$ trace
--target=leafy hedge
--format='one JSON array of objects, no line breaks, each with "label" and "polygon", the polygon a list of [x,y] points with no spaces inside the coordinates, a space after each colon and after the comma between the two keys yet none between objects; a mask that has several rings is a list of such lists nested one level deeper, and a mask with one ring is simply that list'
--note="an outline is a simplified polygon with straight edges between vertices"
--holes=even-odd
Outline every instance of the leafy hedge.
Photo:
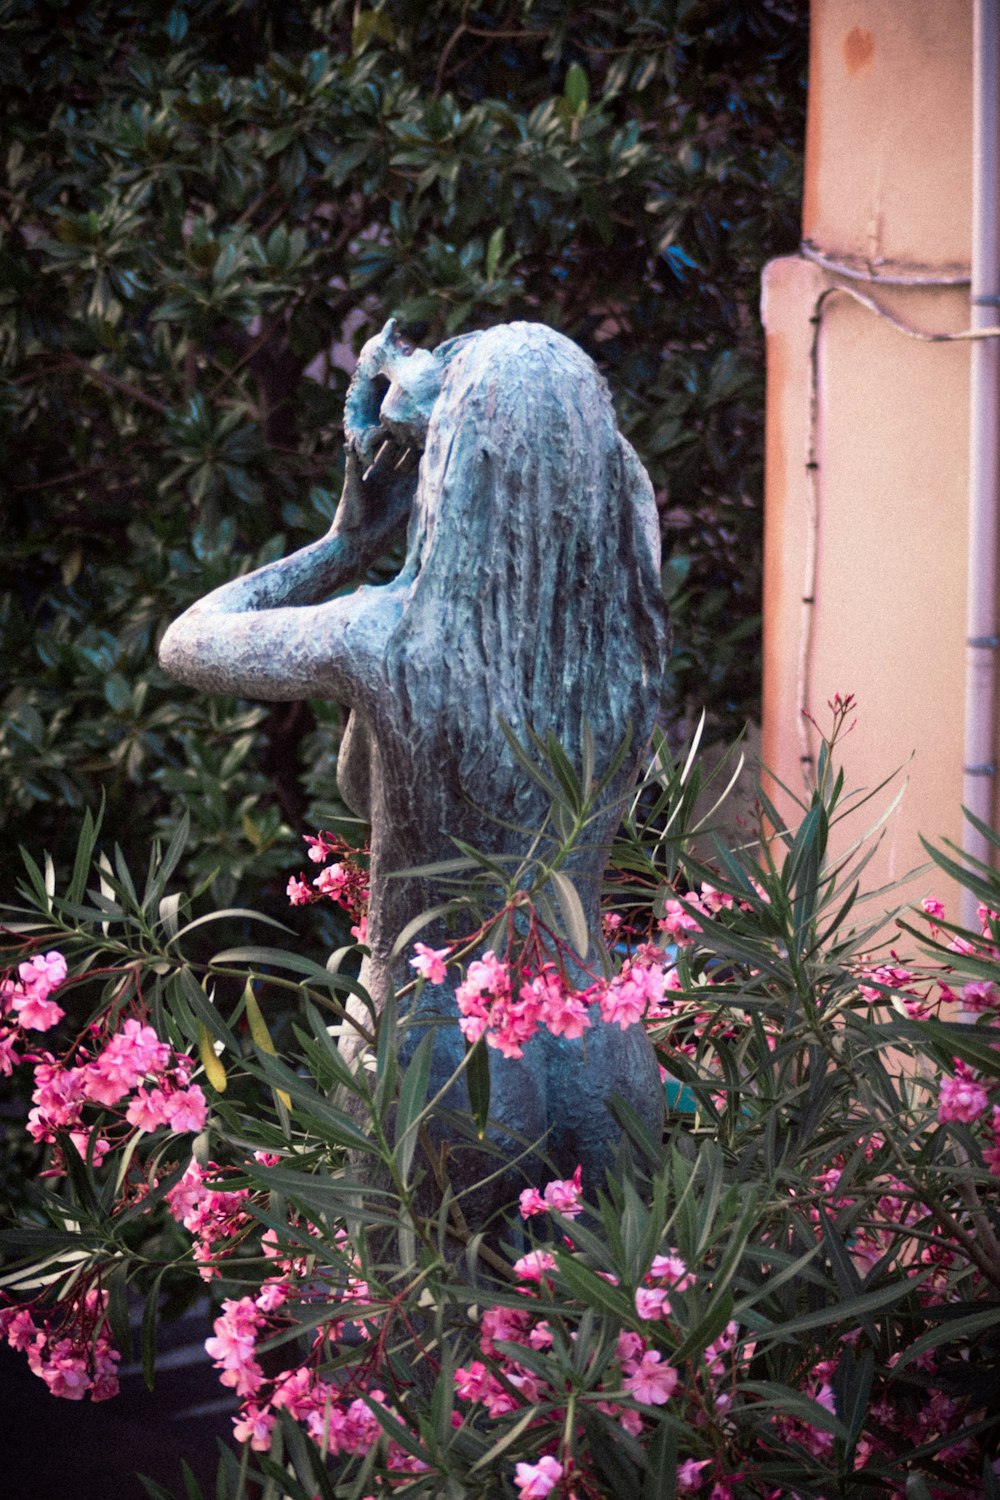
[{"label": "leafy hedge", "polygon": [[330,705],[251,705],[184,693],[156,668],[155,641],[170,617],[232,573],[304,543],[326,527],[340,489],[340,420],[352,349],[394,311],[417,341],[517,317],[545,320],[581,342],[607,372],[624,430],[649,466],[663,504],[677,642],[667,702],[675,719],[704,703],[722,733],[755,710],[763,368],[756,305],[761,263],[796,241],[806,9],[776,0],[634,0],[614,8],[565,0],[501,0],[483,9],[449,0],[389,0],[374,11],[340,0],[312,7],[212,0],[167,9],[141,0],[0,0],[0,99],[7,180],[0,199],[0,467],[8,480],[8,531],[0,567],[4,711],[0,737],[5,862],[20,841],[45,844],[64,862],[84,807],[107,797],[106,831],[129,849],[176,824],[182,803],[194,818],[186,877],[215,876],[215,898],[272,903],[294,857],[291,831],[333,820],[337,714]]}]

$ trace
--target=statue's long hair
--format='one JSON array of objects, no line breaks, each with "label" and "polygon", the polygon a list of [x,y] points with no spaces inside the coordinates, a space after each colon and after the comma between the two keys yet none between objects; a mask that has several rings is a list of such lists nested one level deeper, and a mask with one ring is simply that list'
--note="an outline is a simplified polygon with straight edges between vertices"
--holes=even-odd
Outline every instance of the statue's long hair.
[{"label": "statue's long hair", "polygon": [[541,324],[515,323],[456,340],[439,350],[446,372],[428,429],[402,581],[411,581],[409,601],[388,645],[386,671],[415,749],[456,766],[463,796],[503,817],[537,817],[539,796],[511,754],[497,721],[500,715],[522,740],[529,725],[543,738],[550,730],[579,767],[584,723],[591,726],[600,772],[630,726],[633,747],[626,776],[646,747],[660,691],[667,644],[667,625],[659,578],[656,515],[651,486],[635,455],[618,433],[608,388],[592,361],[571,341]]}]

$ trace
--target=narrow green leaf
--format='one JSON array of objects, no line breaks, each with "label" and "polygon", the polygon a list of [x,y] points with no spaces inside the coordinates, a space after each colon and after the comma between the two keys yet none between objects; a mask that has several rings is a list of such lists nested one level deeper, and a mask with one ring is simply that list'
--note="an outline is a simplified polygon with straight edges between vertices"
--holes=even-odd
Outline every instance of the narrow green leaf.
[{"label": "narrow green leaf", "polygon": [[994,1301],[973,1313],[960,1316],[943,1318],[940,1324],[923,1334],[903,1349],[894,1368],[894,1374],[900,1371],[926,1351],[936,1349],[962,1338],[968,1338],[991,1330],[995,1331],[1000,1321],[1000,1308]]},{"label": "narrow green leaf", "polygon": [[559,801],[559,792],[556,784],[543,773],[518,739],[512,727],[502,716],[498,715],[497,722],[510,750],[515,759],[531,780],[544,789],[553,801]]},{"label": "narrow green leaf", "polygon": [[182,1460],[182,1472],[187,1500],[204,1500],[204,1495],[193,1471],[186,1460]]},{"label": "narrow green leaf", "polygon": [[183,968],[178,970],[177,975],[184,997],[196,1020],[202,1022],[210,1033],[218,1040],[222,1041],[234,1054],[239,1055],[240,1051],[239,1045],[235,1036],[190,970]]},{"label": "narrow green leaf", "polygon": [[567,934],[574,949],[580,959],[586,959],[589,946],[589,935],[583,905],[572,881],[564,871],[551,871],[551,881],[555,889]]},{"label": "narrow green leaf", "polygon": [[164,1273],[162,1270],[157,1276],[147,1297],[142,1316],[140,1332],[140,1345],[143,1377],[148,1390],[153,1391],[155,1382],[156,1338],[160,1284]]},{"label": "narrow green leaf", "polygon": [[557,1249],[555,1253],[560,1274],[572,1293],[588,1304],[627,1324],[633,1323],[636,1316],[634,1305],[626,1295],[580,1262],[572,1253]]},{"label": "narrow green leaf", "polygon": [[105,1278],[103,1283],[107,1296],[107,1314],[114,1342],[128,1361],[132,1359],[132,1339],[127,1292],[128,1282],[128,1269],[125,1261],[121,1260],[113,1265],[111,1271]]},{"label": "narrow green leaf", "polygon": [[589,81],[583,68],[577,63],[573,63],[568,69],[564,85],[564,96],[576,114],[582,114],[589,101]]},{"label": "narrow green leaf", "polygon": [[384,1116],[395,1094],[398,1072],[398,1009],[394,987],[390,985],[378,1023],[375,1102],[378,1113]]},{"label": "narrow green leaf", "polygon": [[466,1073],[472,1117],[479,1138],[484,1139],[489,1116],[491,1085],[488,1048],[484,1038],[479,1038],[467,1052],[468,1059]]},{"label": "narrow green leaf", "polygon": [[469,1470],[469,1476],[475,1474],[477,1470],[494,1464],[508,1448],[514,1445],[531,1424],[538,1421],[538,1409],[531,1405],[520,1419],[483,1453],[476,1460]]},{"label": "narrow green leaf", "polygon": [[412,1159],[418,1135],[417,1124],[426,1102],[434,1044],[434,1033],[430,1032],[422,1038],[404,1072],[396,1119],[396,1141],[394,1153],[401,1178],[408,1183]]},{"label": "narrow green leaf", "polygon": [[485,264],[485,271],[487,282],[493,282],[503,251],[505,232],[504,226],[500,226],[491,233],[487,245]]},{"label": "narrow green leaf", "polygon": [[90,871],[96,840],[103,814],[103,803],[96,821],[88,807],[85,811],[77,846],[72,874],[67,891],[68,899],[73,902],[78,903],[82,901],[86,888],[87,877]]}]

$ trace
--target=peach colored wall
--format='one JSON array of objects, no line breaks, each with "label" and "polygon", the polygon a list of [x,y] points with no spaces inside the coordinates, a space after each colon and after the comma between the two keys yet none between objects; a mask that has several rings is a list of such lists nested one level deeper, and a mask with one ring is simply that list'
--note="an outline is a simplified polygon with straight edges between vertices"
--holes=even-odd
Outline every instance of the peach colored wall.
[{"label": "peach colored wall", "polygon": [[[804,788],[799,735],[803,630],[811,629],[807,705],[822,723],[833,692],[857,694],[858,725],[843,747],[850,784],[872,787],[903,764],[909,784],[867,877],[874,885],[899,878],[924,860],[918,834],[960,841],[964,675],[969,345],[923,343],[905,336],[841,289],[852,287],[911,328],[953,332],[969,325],[968,288],[950,286],[893,287],[837,275],[798,255],[773,262],[765,271],[763,300],[768,369],[765,525],[763,762],[790,788]],[[813,0],[803,238],[823,254],[867,275],[951,277],[968,264],[971,228],[971,3],[967,0]],[[802,604],[811,508],[815,503],[816,583],[811,611]],[[903,895],[911,900],[946,882],[930,874],[911,883]],[[811,351],[819,311],[814,410]],[[858,835],[875,819],[871,807],[856,819]]]},{"label": "peach colored wall", "polygon": [[803,236],[831,251],[932,266],[968,263],[971,219],[971,112],[972,0],[812,0]]}]

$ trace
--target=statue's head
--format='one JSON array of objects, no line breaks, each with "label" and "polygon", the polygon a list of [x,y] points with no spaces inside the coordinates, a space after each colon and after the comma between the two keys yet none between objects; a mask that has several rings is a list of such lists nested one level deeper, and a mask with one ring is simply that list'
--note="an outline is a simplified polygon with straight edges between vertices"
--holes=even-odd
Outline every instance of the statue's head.
[{"label": "statue's head", "polygon": [[433,353],[441,383],[428,415],[407,556],[400,582],[411,584],[410,601],[390,645],[387,667],[417,715],[434,713],[438,737],[459,760],[462,785],[479,802],[501,794],[499,806],[517,799],[517,773],[496,721],[499,714],[523,737],[529,724],[542,735],[551,729],[572,757],[578,760],[584,723],[591,725],[600,757],[608,758],[630,724],[639,757],[650,731],[660,690],[666,645],[666,622],[659,581],[659,542],[652,488],[634,453],[619,435],[607,385],[588,356],[567,338],[540,324],[514,323],[450,341]]}]

